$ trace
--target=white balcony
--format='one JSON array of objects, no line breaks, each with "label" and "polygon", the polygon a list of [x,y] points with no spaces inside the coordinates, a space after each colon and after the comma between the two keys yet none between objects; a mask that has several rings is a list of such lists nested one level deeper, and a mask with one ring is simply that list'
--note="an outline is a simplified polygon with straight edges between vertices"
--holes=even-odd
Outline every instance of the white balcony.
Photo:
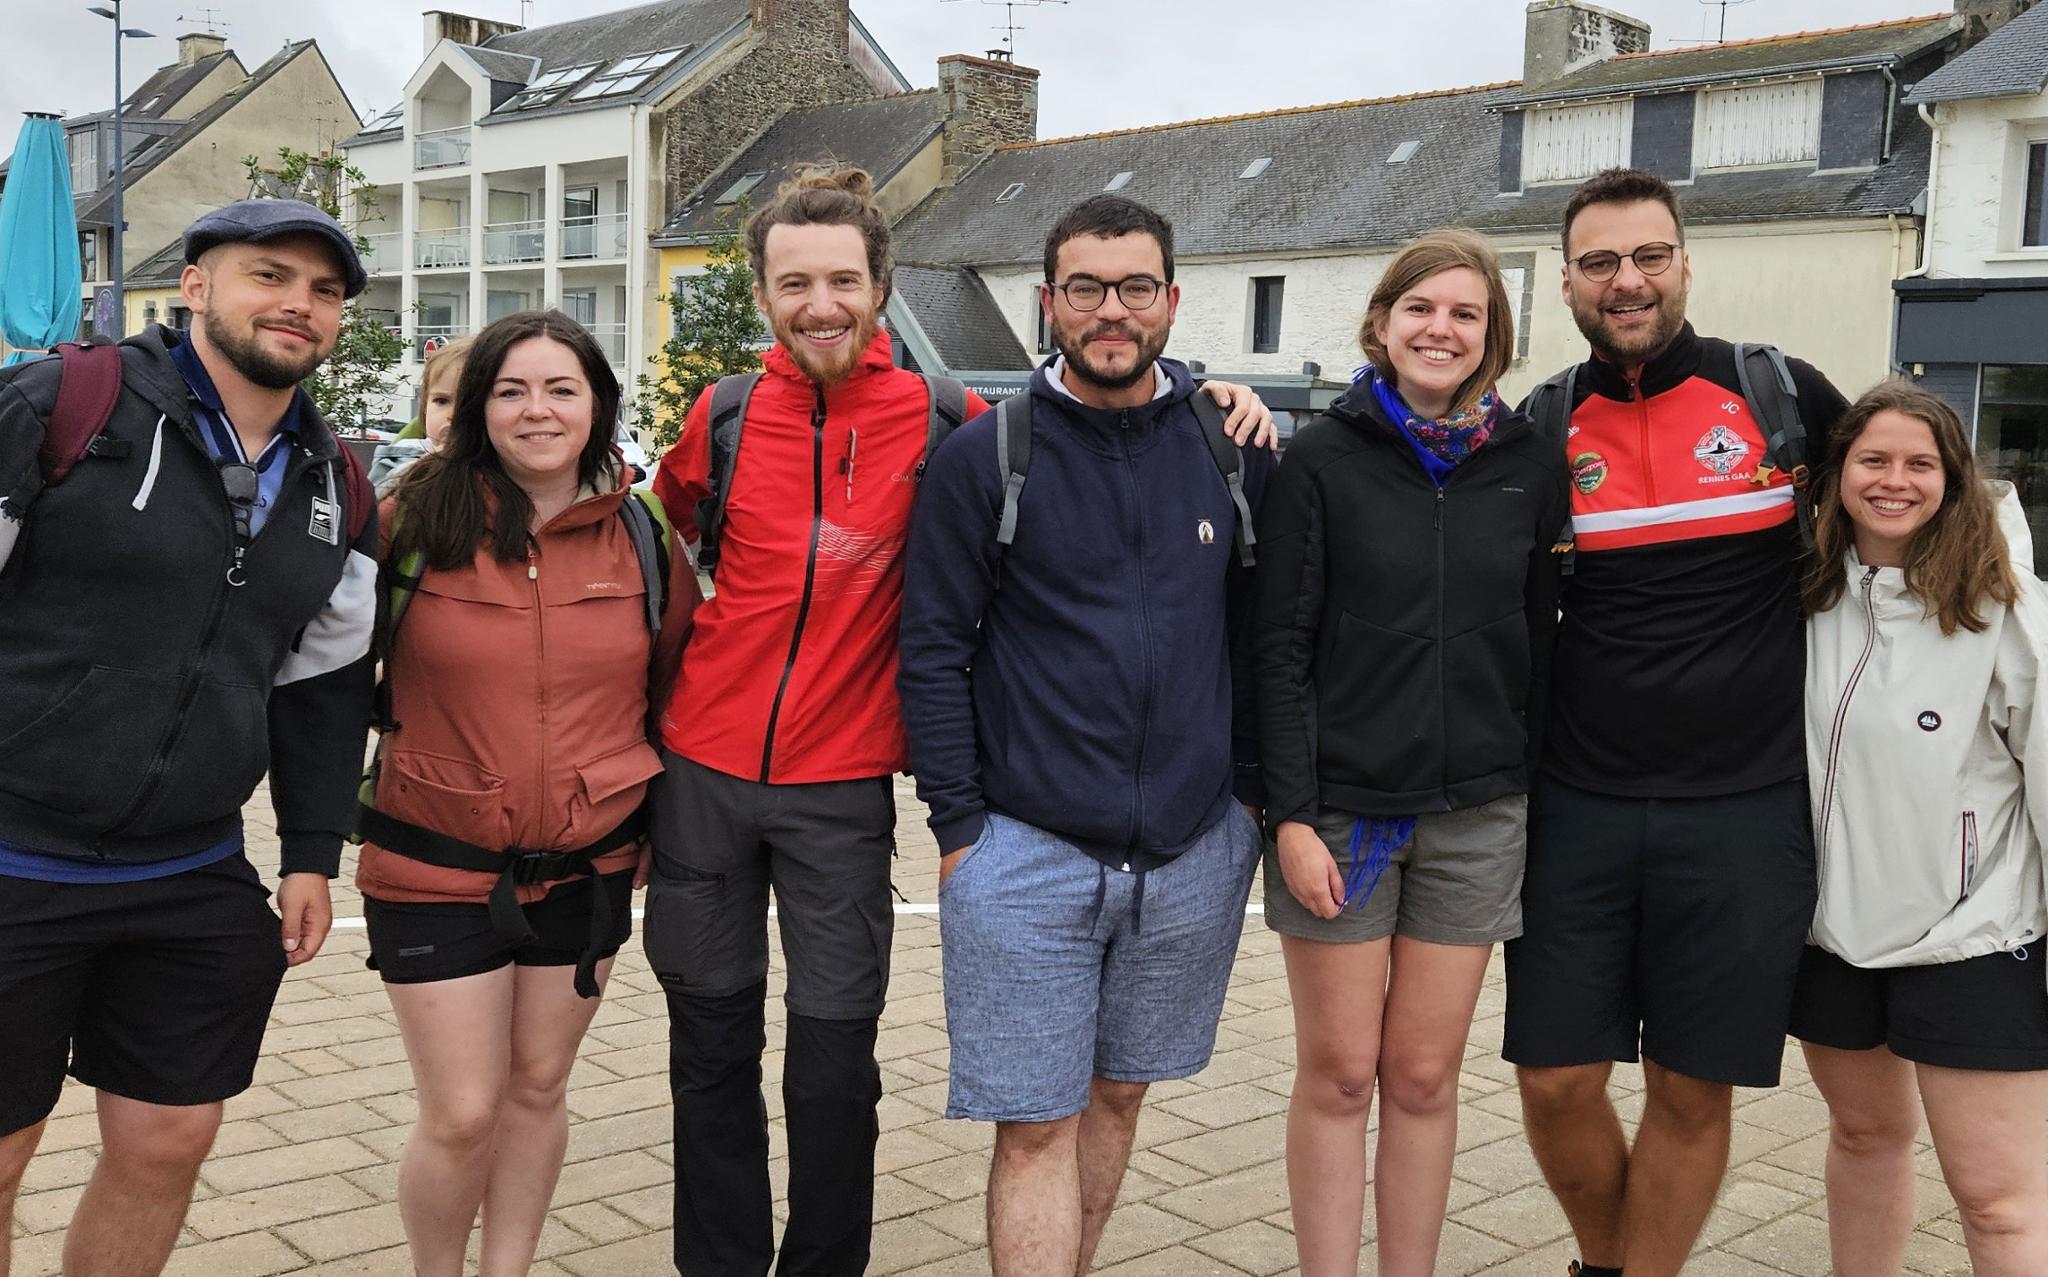
[{"label": "white balcony", "polygon": [[470,232],[467,226],[415,231],[415,266],[422,269],[463,268],[470,264]]},{"label": "white balcony", "polygon": [[415,342],[420,358],[424,359],[452,339],[467,334],[467,327],[462,325],[421,325],[415,328]]},{"label": "white balcony", "polygon": [[471,151],[471,130],[469,126],[415,133],[415,169],[429,169],[464,165],[469,162]]},{"label": "white balcony", "polygon": [[544,260],[545,222],[538,220],[500,223],[487,223],[484,228],[483,260],[487,264],[529,263]]},{"label": "white balcony", "polygon": [[363,236],[364,245],[361,254],[363,264],[368,274],[374,276],[400,273],[403,268],[402,235],[398,232],[385,232]]},{"label": "white balcony", "polygon": [[561,254],[562,260],[616,260],[626,257],[628,242],[628,214],[608,214],[570,217],[563,219]]},{"label": "white balcony", "polygon": [[627,324],[622,323],[590,324],[585,326],[605,352],[609,363],[616,368],[624,368],[626,360]]}]

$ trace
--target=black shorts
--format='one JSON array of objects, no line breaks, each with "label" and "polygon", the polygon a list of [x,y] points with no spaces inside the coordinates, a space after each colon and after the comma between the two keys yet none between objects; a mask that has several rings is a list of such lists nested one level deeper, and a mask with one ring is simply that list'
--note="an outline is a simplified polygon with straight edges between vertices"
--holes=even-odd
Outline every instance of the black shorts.
[{"label": "black shorts", "polygon": [[1531,794],[1523,937],[1506,944],[1507,1003],[1503,1056],[1519,1066],[1555,1067],[1637,1059],[1639,1052],[1666,1069],[1706,1081],[1759,1088],[1777,1085],[1798,962],[1812,921],[1817,892],[1806,783],[1801,779],[1733,795],[1698,798],[1632,798],[1593,794],[1545,777]]},{"label": "black shorts", "polygon": [[[493,928],[487,904],[462,902],[390,902],[364,897],[364,917],[371,954],[366,964],[390,984],[428,983],[480,974],[514,964],[521,966],[575,966],[590,940],[592,887],[588,876],[557,884],[541,899],[521,909],[536,938],[522,944],[499,935]],[[613,931],[596,953],[597,961],[615,956],[631,934],[632,870],[606,875],[600,880],[612,903]]]},{"label": "black shorts", "polygon": [[281,924],[257,871],[239,854],[215,864],[154,880],[113,884],[54,883],[0,876],[0,1006],[5,1012],[5,1033],[0,1035],[0,1135],[41,1122],[55,1106],[67,1071],[85,1085],[148,1103],[192,1106],[228,1099],[249,1087],[270,1011],[286,967]]},{"label": "black shorts", "polygon": [[2016,1072],[2048,1069],[2048,942],[1949,963],[1887,968],[1859,968],[1816,946],[1807,946],[1801,959],[1790,1030],[1802,1042],[1858,1052],[1884,1045],[1902,1059],[1945,1068]]}]

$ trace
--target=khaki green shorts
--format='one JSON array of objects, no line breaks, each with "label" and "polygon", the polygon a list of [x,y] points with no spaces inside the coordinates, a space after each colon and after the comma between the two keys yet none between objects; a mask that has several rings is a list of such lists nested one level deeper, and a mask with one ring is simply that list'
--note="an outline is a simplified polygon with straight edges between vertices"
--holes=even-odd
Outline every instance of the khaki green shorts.
[{"label": "khaki green shorts", "polygon": [[[1527,796],[1516,793],[1468,810],[1421,815],[1411,840],[1397,851],[1371,894],[1332,919],[1319,918],[1302,905],[1286,887],[1273,841],[1267,841],[1263,864],[1266,926],[1283,935],[1332,943],[1358,943],[1396,935],[1439,944],[1488,945],[1518,937],[1522,932],[1521,893],[1526,851]],[[1349,872],[1356,814],[1325,809],[1314,824],[1340,871]]]}]

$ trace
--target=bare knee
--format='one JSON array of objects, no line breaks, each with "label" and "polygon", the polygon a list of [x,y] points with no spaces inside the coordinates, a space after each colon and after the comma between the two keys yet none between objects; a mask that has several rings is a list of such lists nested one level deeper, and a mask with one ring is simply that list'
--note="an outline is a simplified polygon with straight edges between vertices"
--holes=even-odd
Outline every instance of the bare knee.
[{"label": "bare knee", "polygon": [[1383,1103],[1411,1116],[1437,1116],[1455,1110],[1462,1056],[1444,1057],[1427,1054],[1390,1051],[1380,1061],[1378,1081]]},{"label": "bare knee", "polygon": [[460,1156],[477,1155],[489,1147],[496,1129],[502,1097],[498,1092],[478,1091],[455,1097],[445,1097],[421,1107],[416,1134],[445,1151]]},{"label": "bare knee", "polygon": [[1667,1070],[1645,1061],[1645,1121],[1655,1119],[1687,1138],[1703,1138],[1729,1126],[1732,1110],[1732,1087],[1727,1084],[1705,1081]]},{"label": "bare knee", "polygon": [[1104,1109],[1111,1115],[1126,1121],[1135,1121],[1149,1088],[1147,1084],[1116,1081],[1098,1077],[1091,1081],[1090,1107]]},{"label": "bare knee", "polygon": [[1331,1055],[1303,1059],[1297,1069],[1295,1092],[1316,1114],[1333,1118],[1360,1118],[1370,1111],[1376,1086],[1378,1061],[1372,1054],[1347,1056]]},{"label": "bare knee", "polygon": [[1960,1220],[1969,1234],[1981,1237],[2017,1235],[2044,1228],[2043,1202],[2037,1188],[2031,1183],[2017,1183],[1994,1176],[1977,1176],[1966,1173],[1950,1176],[1948,1185],[1958,1207]]},{"label": "bare knee", "polygon": [[1031,1163],[1064,1153],[1068,1158],[1074,1155],[1079,1120],[1077,1116],[1046,1122],[1001,1122],[997,1124],[993,1159],[999,1164]]},{"label": "bare knee", "polygon": [[515,1067],[508,1081],[504,1102],[531,1113],[547,1113],[564,1108],[569,1078],[569,1068],[550,1066]]},{"label": "bare knee", "polygon": [[1607,1085],[1610,1068],[1602,1065],[1550,1068],[1517,1068],[1517,1082],[1526,1123],[1534,1128],[1579,1121],[1610,1106]]},{"label": "bare knee", "polygon": [[150,1106],[147,1111],[127,1114],[111,1125],[103,1126],[102,1160],[124,1175],[168,1182],[189,1182],[211,1149],[221,1121],[220,1104],[190,1106]]},{"label": "bare knee", "polygon": [[1837,1107],[1830,1110],[1830,1142],[1833,1147],[1853,1158],[1875,1158],[1910,1155],[1918,1132],[1917,1115],[1909,1109],[1902,1111],[1883,1109],[1854,1109]]}]

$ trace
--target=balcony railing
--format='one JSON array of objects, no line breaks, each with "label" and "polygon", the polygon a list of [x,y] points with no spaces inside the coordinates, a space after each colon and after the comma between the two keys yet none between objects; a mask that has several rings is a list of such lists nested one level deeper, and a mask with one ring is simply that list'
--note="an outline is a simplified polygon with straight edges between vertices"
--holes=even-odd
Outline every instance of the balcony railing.
[{"label": "balcony railing", "polygon": [[537,220],[485,224],[483,259],[486,264],[525,263],[542,261],[544,256],[544,222]]},{"label": "balcony railing", "polygon": [[471,151],[471,129],[467,126],[415,134],[415,169],[428,169],[463,165],[469,163]]},{"label": "balcony railing", "polygon": [[420,325],[415,328],[415,344],[421,359],[432,354],[448,341],[467,332],[466,325]]},{"label": "balcony railing", "polygon": [[624,258],[628,246],[627,213],[570,217],[563,219],[561,257],[565,260],[610,260]]},{"label": "balcony railing", "polygon": [[470,263],[470,235],[468,227],[463,226],[415,231],[415,266],[422,269],[467,267]]},{"label": "balcony railing", "polygon": [[385,232],[364,236],[365,246],[361,255],[366,271],[373,276],[398,273],[403,268],[402,235],[398,232]]},{"label": "balcony railing", "polygon": [[585,326],[606,353],[609,362],[613,367],[624,368],[626,361],[626,342],[627,326],[623,323],[591,324]]}]

